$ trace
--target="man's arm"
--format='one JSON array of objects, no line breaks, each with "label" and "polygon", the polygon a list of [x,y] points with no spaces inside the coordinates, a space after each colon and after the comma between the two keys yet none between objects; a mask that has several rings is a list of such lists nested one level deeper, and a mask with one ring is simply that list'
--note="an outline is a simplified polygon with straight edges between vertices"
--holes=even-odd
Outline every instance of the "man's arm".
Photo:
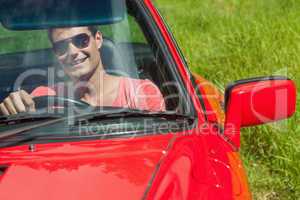
[{"label": "man's arm", "polygon": [[164,111],[166,110],[165,103],[164,99],[161,93],[159,88],[151,81],[146,79],[147,80],[140,80],[135,89],[135,94],[134,98],[135,106],[139,109],[143,110],[147,110],[155,112]]}]

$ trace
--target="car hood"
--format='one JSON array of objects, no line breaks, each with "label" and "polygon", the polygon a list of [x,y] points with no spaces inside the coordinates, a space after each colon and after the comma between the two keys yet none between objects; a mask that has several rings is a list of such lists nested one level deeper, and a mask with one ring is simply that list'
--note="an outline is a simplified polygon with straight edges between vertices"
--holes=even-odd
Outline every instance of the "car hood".
[{"label": "car hood", "polygon": [[173,137],[172,135],[159,135],[148,137],[132,138],[113,140],[101,140],[85,142],[39,144],[32,147],[27,146],[0,149],[0,199],[8,199],[12,200],[16,199],[45,200],[70,199],[74,200],[85,199],[107,199],[111,200],[118,199],[140,199],[144,196],[160,161],[165,154],[170,143]]}]

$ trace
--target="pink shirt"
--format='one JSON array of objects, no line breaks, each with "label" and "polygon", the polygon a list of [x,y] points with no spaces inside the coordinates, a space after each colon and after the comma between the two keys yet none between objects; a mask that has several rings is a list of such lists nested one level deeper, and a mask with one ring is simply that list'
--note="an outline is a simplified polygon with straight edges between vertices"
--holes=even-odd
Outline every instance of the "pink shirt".
[{"label": "pink shirt", "polygon": [[[144,110],[153,111],[165,111],[165,103],[162,95],[158,87],[154,83],[147,79],[146,80],[129,78],[130,77],[120,77],[121,79],[119,85],[119,92],[116,99],[112,103],[111,107],[123,107],[127,108]],[[63,85],[51,87],[45,86],[40,86],[34,89],[31,95],[35,97],[42,96],[53,96],[57,95],[58,91]]]}]

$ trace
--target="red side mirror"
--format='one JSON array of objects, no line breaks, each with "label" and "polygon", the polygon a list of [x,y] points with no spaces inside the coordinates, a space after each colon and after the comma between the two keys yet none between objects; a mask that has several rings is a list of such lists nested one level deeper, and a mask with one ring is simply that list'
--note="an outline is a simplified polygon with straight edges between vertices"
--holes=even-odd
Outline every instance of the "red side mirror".
[{"label": "red side mirror", "polygon": [[239,147],[239,132],[241,127],[245,127],[257,125],[280,120],[292,116],[295,111],[296,101],[296,88],[294,82],[284,77],[275,76],[271,77],[266,77],[242,80],[235,82],[227,87],[225,93],[225,107],[226,113],[225,134],[235,142]]}]

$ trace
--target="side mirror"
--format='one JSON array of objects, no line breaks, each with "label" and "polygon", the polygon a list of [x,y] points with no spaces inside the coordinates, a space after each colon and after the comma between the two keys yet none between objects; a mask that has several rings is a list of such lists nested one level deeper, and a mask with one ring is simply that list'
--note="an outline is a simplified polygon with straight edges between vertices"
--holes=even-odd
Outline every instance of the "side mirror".
[{"label": "side mirror", "polygon": [[234,82],[227,87],[225,93],[225,110],[226,114],[224,134],[238,147],[240,146],[240,128],[263,124],[276,121],[290,117],[295,112],[296,102],[296,87],[292,80],[285,77],[277,76],[273,76],[271,77],[265,77],[241,80]]}]

